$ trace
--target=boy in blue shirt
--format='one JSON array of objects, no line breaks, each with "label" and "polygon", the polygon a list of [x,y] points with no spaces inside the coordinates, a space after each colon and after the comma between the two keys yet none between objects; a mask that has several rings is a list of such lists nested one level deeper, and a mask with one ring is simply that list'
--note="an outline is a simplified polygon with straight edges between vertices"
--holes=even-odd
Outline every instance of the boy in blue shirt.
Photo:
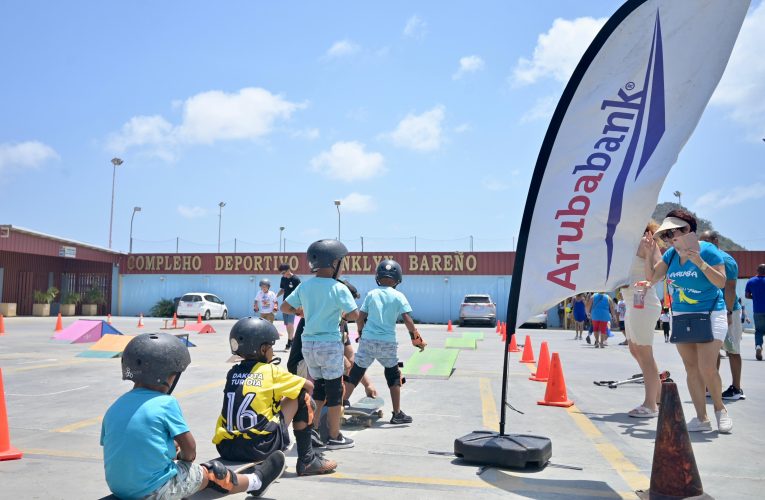
[{"label": "boy in blue shirt", "polygon": [[342,435],[340,431],[340,422],[342,415],[344,359],[342,337],[339,327],[341,319],[353,321],[358,318],[358,309],[351,293],[345,285],[337,280],[341,272],[344,257],[349,251],[339,240],[320,240],[310,245],[307,251],[307,258],[311,271],[316,273],[316,277],[301,283],[282,304],[281,311],[288,314],[304,315],[305,324],[302,336],[302,351],[309,373],[314,380],[313,398],[316,403],[316,414],[321,415],[322,407],[327,406],[329,435],[326,445],[328,449],[350,448],[354,446],[353,440]]},{"label": "boy in blue shirt", "polygon": [[125,348],[122,358],[122,379],[134,382],[134,388],[116,400],[107,411],[102,421],[101,440],[104,451],[104,465],[107,484],[114,495],[122,499],[159,499],[168,500],[185,498],[210,486],[222,493],[245,493],[260,497],[275,479],[280,477],[285,467],[284,454],[280,451],[271,455],[250,474],[234,474],[217,460],[199,464],[192,463],[196,456],[195,441],[184,419],[176,399],[170,396],[182,373],[190,363],[190,356],[187,348],[179,338],[166,333],[146,333],[133,338]]},{"label": "boy in blue shirt", "polygon": [[368,368],[376,359],[383,365],[385,377],[390,390],[393,412],[390,423],[395,424],[411,423],[413,419],[401,410],[400,405],[401,372],[399,368],[395,327],[397,319],[401,316],[409,332],[412,344],[422,351],[426,345],[416,328],[410,315],[412,309],[403,293],[394,289],[402,280],[402,269],[396,261],[387,259],[380,262],[376,270],[376,281],[379,287],[370,291],[365,298],[357,323],[360,345],[346,383],[346,392],[348,400]]}]

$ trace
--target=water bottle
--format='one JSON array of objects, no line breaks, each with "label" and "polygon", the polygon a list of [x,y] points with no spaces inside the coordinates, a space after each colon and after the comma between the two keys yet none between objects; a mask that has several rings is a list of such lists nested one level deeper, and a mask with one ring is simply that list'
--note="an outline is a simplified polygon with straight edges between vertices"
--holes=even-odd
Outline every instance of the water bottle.
[{"label": "water bottle", "polygon": [[643,309],[645,304],[645,296],[647,289],[644,282],[640,281],[635,284],[635,291],[633,297],[633,307],[636,309]]}]

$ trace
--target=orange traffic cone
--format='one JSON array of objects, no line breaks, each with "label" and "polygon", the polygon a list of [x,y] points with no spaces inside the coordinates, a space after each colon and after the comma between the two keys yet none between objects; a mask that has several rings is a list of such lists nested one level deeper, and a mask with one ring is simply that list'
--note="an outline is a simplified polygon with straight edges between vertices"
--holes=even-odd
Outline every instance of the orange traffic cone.
[{"label": "orange traffic cone", "polygon": [[111,324],[111,314],[107,314],[107,324]]},{"label": "orange traffic cone", "polygon": [[453,328],[452,321],[450,320],[448,320],[447,328],[447,332],[453,332]]},{"label": "orange traffic cone", "polygon": [[201,313],[198,313],[197,322],[197,324],[201,324],[202,322],[202,318]]},{"label": "orange traffic cone", "polygon": [[62,317],[60,312],[57,316],[57,320],[55,328],[55,332],[58,332],[62,330],[63,328],[62,321]]},{"label": "orange traffic cone", "polygon": [[5,332],[4,319],[2,314],[0,314],[0,336],[4,335]]},{"label": "orange traffic cone", "polygon": [[4,389],[2,373],[2,369],[0,369],[0,461],[5,460],[12,460],[22,458],[22,452],[14,448],[10,444],[10,436],[8,424],[6,407],[4,393]]},{"label": "orange traffic cone", "polygon": [[508,347],[508,352],[520,352],[520,350],[517,345],[516,336],[515,334],[512,334],[510,344]]},{"label": "orange traffic cone", "polygon": [[503,325],[503,330],[501,332],[501,340],[504,344],[506,341],[506,333]]},{"label": "orange traffic cone", "polygon": [[527,335],[525,341],[522,356],[519,362],[522,363],[534,363],[535,361],[531,343],[530,335]]},{"label": "orange traffic cone", "polygon": [[137,328],[144,328],[143,321],[143,315],[144,314],[140,313]]},{"label": "orange traffic cone", "polygon": [[569,407],[573,405],[573,401],[568,400],[566,386],[561,363],[558,352],[552,353],[549,376],[546,388],[544,400],[538,402],[539,405],[565,407]]},{"label": "orange traffic cone", "polygon": [[172,326],[173,328],[177,328],[177,314],[175,313],[173,313]]},{"label": "orange traffic cone", "polygon": [[498,321],[496,325],[495,333],[501,334],[502,322],[500,321]]},{"label": "orange traffic cone", "polygon": [[529,377],[529,380],[535,381],[546,382],[548,381],[550,365],[550,358],[547,341],[542,341],[539,356],[539,362],[537,366],[537,371]]},{"label": "orange traffic cone", "polygon": [[655,442],[650,488],[648,492],[638,492],[638,496],[642,498],[712,498],[703,493],[703,488],[686,425],[681,403],[676,384],[672,382],[661,383],[661,398]]}]

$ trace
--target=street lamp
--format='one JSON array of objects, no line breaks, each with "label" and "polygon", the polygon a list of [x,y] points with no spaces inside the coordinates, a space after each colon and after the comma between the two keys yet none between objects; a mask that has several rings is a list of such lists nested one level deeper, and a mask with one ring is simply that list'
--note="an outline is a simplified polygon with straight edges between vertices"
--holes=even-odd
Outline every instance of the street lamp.
[{"label": "street lamp", "polygon": [[226,202],[221,202],[218,204],[219,208],[219,221],[218,242],[218,253],[220,253],[221,232],[222,214],[222,208],[226,206]]},{"label": "street lamp", "polygon": [[279,247],[279,251],[282,252],[283,252],[282,242],[283,240],[282,236],[285,229],[285,227],[284,226],[280,226]]},{"label": "street lamp", "polygon": [[672,194],[678,198],[678,205],[680,205],[682,206],[681,200],[681,196],[682,194],[680,191],[676,191]]},{"label": "street lamp", "polygon": [[142,208],[138,206],[137,206],[133,208],[133,212],[131,218],[130,230],[130,234],[129,253],[131,253],[132,255],[133,245],[133,223],[134,217],[137,212],[141,212]]},{"label": "street lamp", "polygon": [[112,234],[113,224],[114,202],[115,198],[116,176],[116,167],[123,164],[123,160],[116,157],[111,160],[113,167],[113,183],[112,187],[111,208],[110,216],[109,237],[108,248],[112,249]]},{"label": "street lamp", "polygon": [[341,227],[340,210],[341,200],[334,200],[334,203],[337,209],[338,215],[338,233],[337,240],[340,241]]}]

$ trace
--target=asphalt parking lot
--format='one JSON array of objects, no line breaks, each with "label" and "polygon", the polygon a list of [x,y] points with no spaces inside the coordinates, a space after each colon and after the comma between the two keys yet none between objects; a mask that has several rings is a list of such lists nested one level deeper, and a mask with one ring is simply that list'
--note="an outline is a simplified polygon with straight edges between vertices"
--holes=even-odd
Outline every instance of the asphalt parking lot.
[{"label": "asphalt parking lot", "polygon": [[[552,465],[537,471],[482,470],[445,454],[453,450],[453,439],[477,429],[497,429],[498,420],[503,346],[492,328],[455,327],[455,331],[484,331],[485,337],[474,351],[461,351],[449,380],[409,380],[402,391],[402,408],[415,419],[411,425],[395,426],[386,423],[391,411],[386,406],[386,418],[370,428],[344,431],[356,441],[356,448],[327,452],[340,463],[336,474],[298,479],[294,474],[295,451],[289,450],[287,473],[267,492],[270,498],[330,497],[338,499],[444,498],[635,498],[635,489],[648,489],[657,420],[630,419],[625,413],[642,402],[642,385],[631,384],[613,389],[595,386],[592,380],[625,378],[640,371],[625,347],[615,345],[622,339],[618,332],[608,348],[596,350],[573,337],[573,333],[559,330],[520,330],[519,343],[529,333],[536,355],[541,341],[547,340],[552,351],[560,353],[569,395],[576,405],[567,409],[536,405],[544,394],[545,384],[527,380],[534,367],[519,363],[515,353],[510,362],[509,402],[520,412],[508,411],[508,432],[545,435],[553,441]],[[56,318],[5,318],[6,335],[0,338],[0,356],[12,444],[24,452],[22,460],[0,462],[2,498],[89,499],[108,495],[99,443],[100,419],[109,405],[131,385],[121,380],[119,359],[94,359],[77,357],[89,344],[61,344],[50,341]],[[756,498],[761,479],[762,419],[765,363],[754,361],[752,334],[744,336],[743,385],[748,398],[728,405],[735,426],[731,436],[713,432],[691,436],[705,491],[717,499]],[[221,392],[229,356],[227,337],[234,320],[211,322],[218,333],[205,335],[192,333],[192,363],[174,391],[198,445],[198,458],[204,460],[218,456],[210,440],[222,400]],[[660,369],[669,370],[678,384],[687,420],[693,412],[679,356],[657,331],[655,350]],[[125,334],[159,330],[162,321],[147,317],[143,331],[136,328],[136,318],[113,318],[113,325]],[[420,325],[420,331],[430,347],[443,347],[446,336],[445,325]],[[399,334],[401,360],[406,360],[414,350],[402,325]],[[382,370],[377,364],[369,372],[389,404]],[[731,383],[727,360],[722,360],[723,387]],[[208,491],[193,498],[215,498]],[[75,320],[64,319],[64,327]]]}]

